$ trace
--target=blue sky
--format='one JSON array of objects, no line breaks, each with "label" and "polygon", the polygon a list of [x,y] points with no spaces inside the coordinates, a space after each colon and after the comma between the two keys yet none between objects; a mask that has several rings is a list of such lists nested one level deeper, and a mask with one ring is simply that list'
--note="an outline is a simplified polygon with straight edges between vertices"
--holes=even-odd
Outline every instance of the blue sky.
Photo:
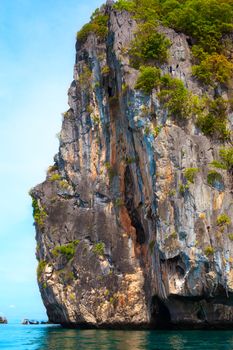
[{"label": "blue sky", "polygon": [[75,54],[75,36],[77,31],[89,18],[93,10],[101,5],[103,1],[93,0],[84,2],[80,0],[0,0],[0,7],[0,312],[10,319],[33,318],[46,318],[36,282],[35,233],[33,225],[31,203],[28,193],[30,188],[44,180],[46,170],[53,161],[53,157],[58,149],[58,142],[55,135],[59,132],[61,125],[61,113],[68,109],[67,102],[67,90],[72,79]]}]

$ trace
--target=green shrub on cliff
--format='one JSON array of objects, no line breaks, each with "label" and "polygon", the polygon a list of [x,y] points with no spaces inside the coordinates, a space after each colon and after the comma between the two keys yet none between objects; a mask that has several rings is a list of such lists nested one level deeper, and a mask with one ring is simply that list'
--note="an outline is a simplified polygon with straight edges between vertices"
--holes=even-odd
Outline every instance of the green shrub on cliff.
[{"label": "green shrub on cliff", "polygon": [[[166,25],[170,26],[175,29],[191,36],[200,47],[204,48],[205,51],[212,53],[221,50],[221,37],[225,34],[233,31],[233,4],[231,0],[186,0],[184,1],[179,1],[173,2],[169,1],[160,1],[161,5],[162,13],[161,17]],[[170,7],[166,5],[170,3]]]},{"label": "green shrub on cliff", "polygon": [[[136,52],[136,65],[139,67],[138,59],[143,64],[152,59],[158,62],[166,61],[166,51],[168,47],[165,36],[159,37],[156,28],[162,22],[164,25],[172,28],[179,32],[183,32],[188,35],[195,44],[192,49],[199,64],[194,69],[194,74],[207,84],[220,83],[226,83],[232,74],[232,63],[224,56],[223,41],[224,34],[233,33],[233,4],[231,0],[152,0],[118,0],[114,6],[116,9],[130,11],[141,27],[136,35],[133,47]],[[148,31],[141,29],[149,27]],[[228,72],[231,75],[227,76]]]},{"label": "green shrub on cliff", "polygon": [[233,75],[233,65],[224,55],[215,53],[211,55],[207,55],[205,59],[200,62],[200,64],[193,67],[193,75],[194,75],[198,78],[204,83],[208,85],[216,85],[220,83],[222,84],[226,84],[232,79]]},{"label": "green shrub on cliff", "polygon": [[90,33],[94,33],[101,39],[105,39],[107,35],[108,31],[108,25],[107,27],[109,16],[102,13],[98,8],[92,15],[90,23],[85,24],[82,28],[77,34],[77,40],[80,42],[85,42],[87,38]]},{"label": "green shrub on cliff", "polygon": [[61,180],[62,176],[60,174],[56,173],[55,173],[51,175],[50,176],[48,180],[51,182],[53,182]]},{"label": "green shrub on cliff", "polygon": [[229,225],[231,224],[231,220],[227,214],[223,213],[224,214],[219,215],[217,219],[217,224],[218,226]]},{"label": "green shrub on cliff", "polygon": [[82,69],[82,71],[79,76],[79,82],[82,87],[86,89],[89,89],[91,85],[92,72],[88,65],[87,64],[83,64]]},{"label": "green shrub on cliff", "polygon": [[214,138],[222,140],[228,140],[230,136],[230,132],[227,126],[227,101],[220,97],[213,100],[206,100],[206,107],[208,110],[208,112],[199,115],[196,124],[206,136],[214,137]]},{"label": "green shrub on cliff", "polygon": [[37,268],[37,276],[40,281],[42,274],[44,271],[47,264],[48,263],[44,260],[43,260],[39,262]]},{"label": "green shrub on cliff", "polygon": [[52,251],[53,256],[58,257],[60,254],[65,256],[69,262],[74,256],[76,251],[76,248],[80,241],[78,239],[67,244],[59,246],[56,246]]},{"label": "green shrub on cliff", "polygon": [[37,199],[33,198],[32,199],[33,215],[35,223],[41,228],[43,227],[45,219],[46,219],[47,215],[44,208],[40,205],[39,204]]},{"label": "green shrub on cliff", "polygon": [[208,257],[213,255],[214,253],[214,248],[210,246],[207,246],[204,250],[205,255],[208,256]]},{"label": "green shrub on cliff", "polygon": [[188,91],[184,84],[180,79],[171,77],[169,74],[165,74],[165,75],[161,77],[160,84],[160,92],[158,93],[158,97],[162,106],[168,109],[168,116],[172,116],[178,120],[181,119],[186,119],[199,114],[202,107],[201,102],[199,98]]},{"label": "green shrub on cliff", "polygon": [[136,82],[135,89],[139,89],[147,94],[151,94],[153,89],[158,88],[159,91],[157,95],[162,106],[168,110],[168,115],[176,118],[177,119],[185,119],[200,114],[203,108],[203,104],[201,100],[196,96],[189,92],[180,79],[172,77],[168,74],[161,76],[161,71],[159,68],[148,66],[141,66],[140,69],[140,73]]},{"label": "green shrub on cliff", "polygon": [[225,170],[232,171],[233,167],[233,147],[229,147],[231,148],[223,148],[219,151],[220,161],[217,161],[215,160],[210,164],[216,168],[222,169]]},{"label": "green shrub on cliff", "polygon": [[186,110],[188,99],[189,94],[182,81],[176,78],[172,78],[170,75],[166,74],[161,79],[161,87],[159,95],[159,99],[163,106],[168,109],[169,116],[170,115],[184,117],[186,116]]},{"label": "green shrub on cliff", "polygon": [[189,184],[187,184],[179,183],[179,192],[182,196],[186,194],[189,189]]},{"label": "green shrub on cliff", "polygon": [[163,63],[167,60],[168,56],[168,49],[171,44],[170,40],[167,39],[164,34],[159,33],[156,26],[151,23],[145,23],[140,25],[138,30],[135,36],[135,38],[131,43],[129,54],[130,56],[130,61],[132,66],[137,69],[142,65],[148,65],[159,64]]},{"label": "green shrub on cliff", "polygon": [[126,11],[131,12],[135,11],[136,5],[134,1],[121,0],[117,1],[114,5],[114,9],[121,11],[125,10]]},{"label": "green shrub on cliff", "polygon": [[192,37],[199,46],[204,48],[208,52],[213,52],[218,51],[221,47],[221,39],[224,34],[232,32],[233,28],[233,4],[231,0],[150,0],[118,0],[114,6],[116,9],[130,11],[138,21],[149,22],[155,22],[158,20],[162,21],[164,25],[171,27]]},{"label": "green shrub on cliff", "polygon": [[197,168],[186,168],[184,172],[184,175],[186,179],[187,180],[192,183],[194,183],[194,180],[196,176],[199,171],[199,169]]},{"label": "green shrub on cliff", "polygon": [[160,83],[160,76],[161,72],[159,68],[153,67],[148,66],[148,67],[143,66],[141,67],[140,68],[140,73],[136,83],[135,88],[136,89],[142,90],[144,93],[149,94],[151,93],[153,89],[157,87]]},{"label": "green shrub on cliff", "polygon": [[110,67],[107,65],[105,65],[101,70],[101,74],[104,75],[108,75],[110,72]]},{"label": "green shrub on cliff", "polygon": [[94,253],[99,256],[103,256],[104,255],[105,245],[103,242],[100,242],[96,243],[93,247],[93,251],[92,249],[93,253]]}]

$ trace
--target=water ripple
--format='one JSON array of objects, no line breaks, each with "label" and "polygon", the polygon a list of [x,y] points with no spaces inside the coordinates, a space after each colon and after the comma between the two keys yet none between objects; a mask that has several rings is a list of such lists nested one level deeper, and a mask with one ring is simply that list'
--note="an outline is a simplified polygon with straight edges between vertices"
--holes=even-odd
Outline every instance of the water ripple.
[{"label": "water ripple", "polygon": [[5,350],[143,350],[184,350],[233,350],[233,331],[141,331],[81,330],[64,329],[58,326],[48,326],[46,325],[32,326],[12,325],[0,325],[0,349]]}]

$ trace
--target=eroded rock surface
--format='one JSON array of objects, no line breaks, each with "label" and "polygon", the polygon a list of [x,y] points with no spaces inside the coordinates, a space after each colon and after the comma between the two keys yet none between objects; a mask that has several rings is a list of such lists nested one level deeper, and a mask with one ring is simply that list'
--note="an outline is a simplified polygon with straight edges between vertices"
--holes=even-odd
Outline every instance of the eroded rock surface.
[{"label": "eroded rock surface", "polygon": [[[232,180],[226,171],[222,171],[223,183],[211,186],[206,182],[209,163],[217,157],[221,144],[205,137],[195,126],[191,120],[180,124],[167,117],[167,111],[161,107],[155,93],[150,97],[134,89],[138,71],[130,67],[126,49],[134,35],[136,24],[127,12],[108,9],[110,14],[108,39],[103,43],[92,33],[83,45],[78,44],[73,81],[69,90],[69,111],[65,113],[61,132],[59,153],[55,156],[55,165],[49,169],[46,181],[34,188],[32,192],[39,218],[36,223],[37,255],[39,260],[38,279],[41,293],[50,321],[75,326],[114,327],[147,327],[166,326],[170,324],[186,326],[226,326],[233,323],[233,243],[227,235],[233,231],[232,223],[219,232],[217,217],[223,213],[231,217],[233,204],[232,189]],[[200,96],[204,88],[192,78],[190,50],[185,34],[176,34],[172,29],[160,28],[172,41],[169,62],[161,69],[181,79],[190,90]],[[188,168],[199,168],[195,181],[185,188],[184,171]],[[152,131],[155,126],[160,130],[157,136]]]}]

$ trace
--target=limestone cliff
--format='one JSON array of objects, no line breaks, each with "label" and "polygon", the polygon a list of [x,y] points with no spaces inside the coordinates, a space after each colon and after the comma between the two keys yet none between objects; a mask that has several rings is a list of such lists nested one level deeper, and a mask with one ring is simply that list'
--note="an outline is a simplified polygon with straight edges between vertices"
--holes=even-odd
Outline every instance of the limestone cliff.
[{"label": "limestone cliff", "polygon": [[[103,41],[92,31],[85,40],[76,43],[77,50],[73,81],[68,93],[70,109],[64,115],[60,139],[59,151],[55,158],[55,164],[49,168],[46,181],[32,189],[37,244],[38,278],[40,290],[50,321],[72,326],[117,327],[151,327],[175,325],[196,327],[233,324],[233,246],[232,237],[233,227],[231,222],[233,202],[232,191],[232,176],[228,170],[220,169],[214,181],[210,182],[210,163],[219,158],[219,151],[224,143],[204,135],[191,118],[177,122],[160,103],[155,90],[150,95],[134,88],[140,72],[131,66],[127,49],[135,34],[137,24],[129,12],[116,10],[109,4],[103,10],[108,16],[108,33]],[[186,35],[161,26],[158,30],[168,37],[171,43],[167,62],[161,65],[162,74],[169,74],[182,80],[187,88],[199,97],[208,92],[192,75],[190,44]],[[222,89],[218,94],[227,97],[230,91]],[[189,169],[194,169],[191,178],[187,175]],[[229,128],[233,121],[229,112]]]}]

